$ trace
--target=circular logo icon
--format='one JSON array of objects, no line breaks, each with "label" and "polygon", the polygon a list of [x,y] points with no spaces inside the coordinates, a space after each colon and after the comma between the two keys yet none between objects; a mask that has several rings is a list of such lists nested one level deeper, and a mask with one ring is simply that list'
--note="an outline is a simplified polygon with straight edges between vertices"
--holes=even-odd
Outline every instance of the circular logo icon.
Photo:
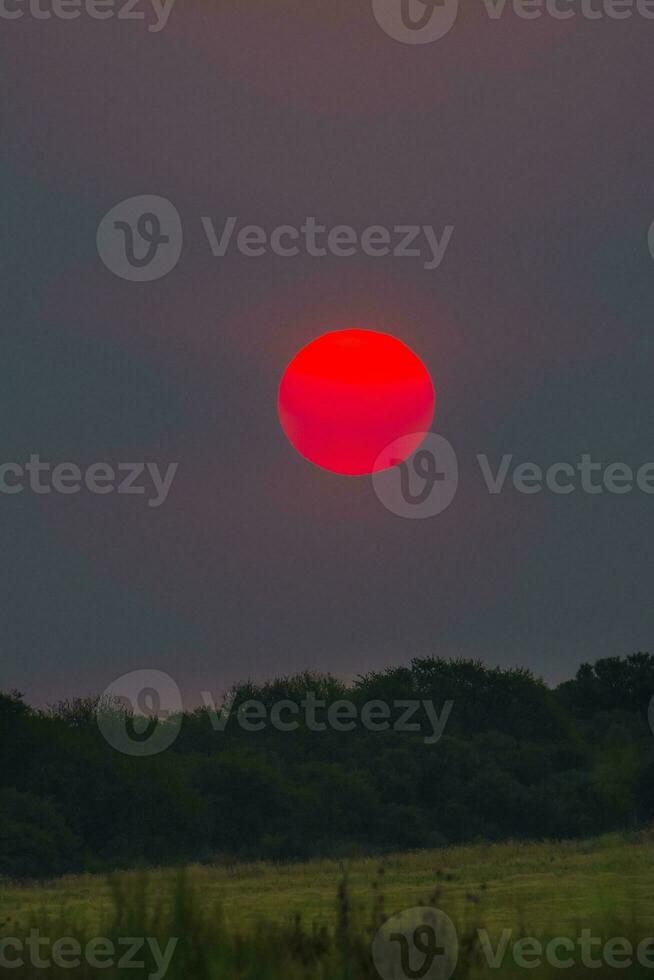
[{"label": "circular logo icon", "polygon": [[183,241],[182,223],[178,212],[171,202],[161,197],[147,195],[130,198],[120,203],[110,210],[100,222],[97,233],[97,250],[105,266],[119,278],[136,282],[149,282],[162,278],[174,269],[180,259]]},{"label": "circular logo icon", "polygon": [[[459,479],[458,462],[453,448],[446,438],[435,433],[406,435],[394,441],[379,455],[372,478],[375,493],[384,506],[395,515],[410,519],[423,519],[433,517],[445,511],[451,504],[456,494]],[[411,455],[407,455],[407,447],[416,446],[416,436],[424,436],[419,446]]]},{"label": "circular logo icon", "polygon": [[382,980],[449,980],[457,966],[459,945],[456,929],[451,919],[442,911],[429,907],[418,907],[405,910],[387,921],[378,932],[373,942],[372,951],[373,962]]},{"label": "circular logo icon", "polygon": [[433,43],[449,33],[457,20],[459,0],[372,0],[374,16],[382,29],[392,38],[406,44],[422,44]]},{"label": "circular logo icon", "polygon": [[159,754],[167,749],[174,743],[181,729],[183,705],[179,687],[168,674],[154,670],[139,670],[122,676],[112,683],[102,694],[97,711],[98,726],[105,740],[115,749],[125,755],[144,757]]}]

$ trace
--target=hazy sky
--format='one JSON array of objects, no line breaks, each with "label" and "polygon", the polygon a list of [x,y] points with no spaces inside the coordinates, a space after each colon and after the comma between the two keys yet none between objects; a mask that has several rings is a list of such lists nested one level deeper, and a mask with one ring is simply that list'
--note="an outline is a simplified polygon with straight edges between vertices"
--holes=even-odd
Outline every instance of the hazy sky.
[{"label": "hazy sky", "polygon": [[[475,455],[486,454],[495,468],[504,454],[545,466],[590,454],[605,465],[622,460],[636,468],[654,459],[652,398],[654,265],[646,239],[654,217],[654,143],[651,132],[654,20],[519,20],[511,11],[496,22],[471,3],[448,36],[433,44],[405,45],[384,34],[367,3],[348,0],[179,0],[164,30],[152,34],[140,20],[21,20],[2,23],[2,344],[0,394],[4,424],[0,462],[23,462],[35,452],[48,462],[179,462],[179,471],[165,505],[153,509],[139,496],[0,495],[3,613],[0,688],[20,688],[35,702],[101,689],[121,673],[150,666],[172,673],[189,700],[249,675],[261,678],[311,667],[345,676],[431,654],[478,657],[492,664],[525,665],[552,681],[569,676],[581,660],[652,648],[652,520],[654,497],[638,491],[623,495],[487,493]],[[326,330],[347,327],[385,329],[410,345],[430,369],[437,391],[436,429],[453,443],[461,470],[459,492],[448,511],[430,520],[403,520],[382,507],[367,478],[336,477],[307,464],[289,447],[276,418],[276,389],[285,366],[299,348]],[[274,228],[315,216],[326,226],[454,225],[452,240],[440,268],[427,271],[418,258],[211,255],[201,217]],[[138,284],[115,277],[98,258],[95,233],[102,216],[124,198],[153,194],[170,199],[182,217],[185,245],[177,268],[159,281]]]}]

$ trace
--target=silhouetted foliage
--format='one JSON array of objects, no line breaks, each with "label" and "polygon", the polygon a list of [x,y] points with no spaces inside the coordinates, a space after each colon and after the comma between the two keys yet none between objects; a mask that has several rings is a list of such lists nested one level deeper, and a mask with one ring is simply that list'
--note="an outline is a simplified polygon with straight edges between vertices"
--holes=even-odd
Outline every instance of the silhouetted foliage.
[{"label": "silhouetted foliage", "polygon": [[[231,714],[225,725],[217,727],[208,708],[185,713],[179,737],[167,751],[147,759],[119,753],[105,741],[95,721],[99,698],[73,699],[41,712],[28,706],[19,692],[0,693],[0,875],[42,877],[76,870],[212,860],[219,856],[288,859],[435,846],[478,839],[573,837],[637,826],[654,819],[654,741],[647,714],[654,689],[654,657],[642,653],[582,665],[575,678],[552,690],[525,670],[489,668],[479,661],[416,659],[408,666],[370,673],[348,686],[328,675],[300,674],[259,685],[249,682],[234,686],[225,702]],[[424,739],[432,731],[421,714],[419,731],[371,731],[357,722],[349,731],[317,730],[302,713],[283,716],[298,723],[295,731],[282,731],[267,722],[258,730],[246,731],[235,718],[252,701],[262,702],[268,711],[281,702],[300,704],[309,696],[329,703],[351,701],[359,713],[369,702],[430,701],[440,717],[445,702],[454,702],[441,738],[431,744]]]}]

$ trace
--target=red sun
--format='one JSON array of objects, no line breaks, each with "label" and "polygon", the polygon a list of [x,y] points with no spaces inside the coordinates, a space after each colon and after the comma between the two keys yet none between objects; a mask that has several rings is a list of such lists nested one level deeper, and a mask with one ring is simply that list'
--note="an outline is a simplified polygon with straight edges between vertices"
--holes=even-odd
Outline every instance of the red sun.
[{"label": "red sun", "polygon": [[378,457],[394,440],[403,439],[402,458],[410,456],[419,446],[433,419],[435,404],[434,387],[425,365],[404,343],[387,334],[369,330],[352,329],[327,333],[308,344],[293,359],[284,373],[279,389],[278,408],[281,425],[290,442],[302,456],[319,466],[336,473],[348,475],[369,474],[388,466],[388,462],[379,463]]}]

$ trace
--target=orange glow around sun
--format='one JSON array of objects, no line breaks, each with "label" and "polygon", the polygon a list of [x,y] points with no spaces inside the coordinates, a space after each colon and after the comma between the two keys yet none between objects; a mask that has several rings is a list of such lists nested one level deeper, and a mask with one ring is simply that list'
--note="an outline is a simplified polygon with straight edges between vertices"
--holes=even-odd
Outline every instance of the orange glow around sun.
[{"label": "orange glow around sun", "polygon": [[415,435],[415,439],[406,439],[404,458],[412,454],[421,442],[433,419],[435,404],[434,388],[429,373],[420,359],[403,343],[390,335],[370,330],[352,329],[327,333],[304,347],[289,364],[280,384],[278,406],[281,425],[290,442],[302,456],[324,469],[344,475],[370,474],[383,467],[377,463],[379,455],[395,440]]}]

